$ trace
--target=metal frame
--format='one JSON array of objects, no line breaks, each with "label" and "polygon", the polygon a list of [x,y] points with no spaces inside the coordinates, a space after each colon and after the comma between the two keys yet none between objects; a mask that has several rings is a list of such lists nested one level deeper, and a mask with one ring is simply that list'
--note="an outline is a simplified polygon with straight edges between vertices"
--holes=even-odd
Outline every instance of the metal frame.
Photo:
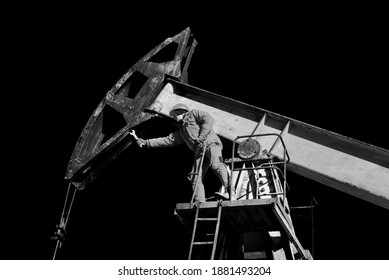
[{"label": "metal frame", "polygon": [[[256,134],[239,136],[234,139],[232,147],[232,151],[231,172],[231,182],[233,182],[234,171],[249,170],[254,170],[264,168],[263,165],[269,165],[269,167],[264,167],[272,169],[276,167],[270,166],[271,165],[283,164],[283,170],[284,168],[283,176],[284,182],[283,188],[283,192],[281,193],[273,193],[273,195],[283,194],[283,201],[285,201],[286,193],[286,165],[290,160],[289,154],[288,153],[284,142],[280,134],[272,133],[267,133],[263,134]],[[278,138],[281,142],[284,149],[283,156],[283,161],[270,163],[264,163],[258,166],[259,167],[238,168],[234,169],[235,157],[235,147],[238,140],[244,138],[262,137],[266,137],[267,136],[277,136],[277,142]],[[229,190],[230,200],[231,202],[232,200],[232,185]],[[283,203],[283,204],[285,208],[285,203]]]}]

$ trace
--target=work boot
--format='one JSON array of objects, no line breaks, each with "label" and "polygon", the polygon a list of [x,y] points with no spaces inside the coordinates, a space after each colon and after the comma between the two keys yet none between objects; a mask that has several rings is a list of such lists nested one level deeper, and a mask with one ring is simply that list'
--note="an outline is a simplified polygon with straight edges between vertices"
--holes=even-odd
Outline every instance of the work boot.
[{"label": "work boot", "polygon": [[215,194],[216,198],[224,200],[229,200],[229,194],[228,192],[224,193],[219,192],[215,192]]},{"label": "work boot", "polygon": [[201,204],[207,202],[204,200],[195,200],[193,203],[194,206],[196,207],[200,207]]},{"label": "work boot", "polygon": [[[218,198],[225,200],[229,200],[230,199],[229,192],[229,187],[228,189],[225,187],[221,187],[220,191],[219,192],[215,192],[215,196]],[[235,200],[235,191],[236,190],[232,189],[232,200]]]}]

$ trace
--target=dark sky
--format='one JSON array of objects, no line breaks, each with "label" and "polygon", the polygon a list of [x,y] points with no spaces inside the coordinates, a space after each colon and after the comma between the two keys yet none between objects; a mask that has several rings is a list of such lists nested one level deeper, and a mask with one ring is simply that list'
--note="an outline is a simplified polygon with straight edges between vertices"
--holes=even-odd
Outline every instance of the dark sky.
[{"label": "dark sky", "polygon": [[[0,253],[0,259],[51,259],[55,244],[49,239],[59,221],[67,187],[63,179],[68,161],[77,139],[93,111],[106,93],[133,64],[149,51],[168,37],[172,37],[189,26],[198,42],[189,70],[189,84],[384,148],[389,149],[386,129],[387,109],[382,96],[388,92],[382,68],[387,65],[387,44],[383,38],[380,18],[333,14],[264,18],[248,10],[238,19],[233,12],[222,15],[214,13],[188,16],[185,12],[157,13],[134,17],[134,11],[129,15],[100,14],[77,12],[50,13],[25,21],[15,30],[10,32],[9,73],[7,101],[3,106],[11,109],[5,114],[6,128],[11,137],[3,137],[6,141],[7,168],[3,177],[10,178],[5,191],[6,207],[2,240],[7,246]],[[100,176],[97,181],[78,194],[68,227],[68,239],[59,257],[67,259],[186,259],[189,236],[173,215],[175,203],[185,201],[191,193],[185,177],[192,162],[192,154],[184,147],[152,151],[140,151],[132,146]],[[314,195],[320,205],[315,210],[315,256],[319,259],[389,259],[385,253],[389,248],[387,223],[389,216],[388,211],[309,180],[290,174],[291,200],[308,205],[310,193]],[[296,213],[295,224],[305,247],[310,247],[310,228],[301,216],[308,213]]]}]

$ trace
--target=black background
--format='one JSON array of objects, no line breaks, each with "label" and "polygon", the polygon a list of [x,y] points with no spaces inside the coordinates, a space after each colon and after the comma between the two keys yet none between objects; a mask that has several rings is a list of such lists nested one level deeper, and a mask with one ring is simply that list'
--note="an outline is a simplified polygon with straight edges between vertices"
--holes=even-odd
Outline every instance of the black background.
[{"label": "black background", "polygon": [[[189,68],[189,84],[222,95],[384,148],[388,150],[386,95],[388,91],[383,69],[387,66],[387,46],[380,16],[371,10],[331,9],[324,11],[313,9],[306,12],[292,13],[251,7],[208,10],[152,6],[139,8],[104,10],[97,12],[91,8],[46,7],[48,12],[16,13],[15,22],[4,34],[6,72],[3,76],[3,149],[4,153],[2,218],[1,259],[52,259],[55,243],[50,239],[60,218],[67,187],[63,179],[72,150],[84,126],[95,108],[107,92],[128,69],[156,45],[190,27],[198,43]],[[58,259],[187,259],[189,235],[173,215],[175,203],[188,201],[191,194],[190,187],[185,177],[192,163],[192,154],[185,146],[149,151],[131,147],[106,169],[96,181],[77,195],[68,226],[68,239],[58,255]],[[379,207],[288,172],[291,189],[289,196],[291,206],[308,205],[312,193],[319,204],[315,209],[314,253],[316,259],[388,259],[388,210]],[[294,221],[298,236],[304,247],[311,248],[311,226],[304,216],[307,210],[295,210]],[[162,123],[152,133],[161,136],[173,129]],[[207,179],[210,186],[216,182],[211,171]]]}]

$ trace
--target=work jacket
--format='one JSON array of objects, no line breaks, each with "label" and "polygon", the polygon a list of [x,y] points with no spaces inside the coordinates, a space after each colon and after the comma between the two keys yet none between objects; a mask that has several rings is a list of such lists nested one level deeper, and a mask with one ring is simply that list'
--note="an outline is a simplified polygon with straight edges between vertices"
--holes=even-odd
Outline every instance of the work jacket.
[{"label": "work jacket", "polygon": [[206,112],[199,110],[195,109],[186,113],[183,118],[183,124],[177,131],[172,133],[165,137],[155,138],[146,140],[146,145],[151,148],[164,147],[174,146],[182,143],[186,143],[191,150],[196,151],[196,146],[197,140],[204,143],[205,146],[208,147],[213,144],[222,146],[221,140],[213,130],[214,119],[211,115]]}]

